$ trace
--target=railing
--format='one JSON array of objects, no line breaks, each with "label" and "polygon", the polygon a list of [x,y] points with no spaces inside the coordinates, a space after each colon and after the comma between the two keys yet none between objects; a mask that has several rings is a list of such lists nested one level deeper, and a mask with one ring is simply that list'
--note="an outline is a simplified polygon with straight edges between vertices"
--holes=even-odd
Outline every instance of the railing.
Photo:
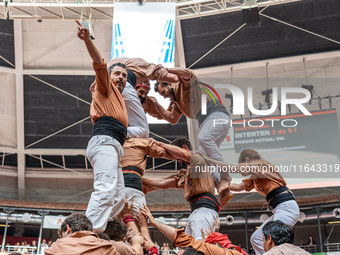
[{"label": "railing", "polygon": [[327,252],[333,252],[340,251],[340,243],[328,243],[324,244],[324,245],[327,250]]},{"label": "railing", "polygon": [[315,253],[319,251],[319,245],[303,245],[298,247],[300,247],[300,248],[305,250],[310,253]]},{"label": "railing", "polygon": [[20,246],[10,245],[6,245],[5,248],[8,253],[16,252],[20,252],[22,254],[36,254],[37,247],[31,246]]}]

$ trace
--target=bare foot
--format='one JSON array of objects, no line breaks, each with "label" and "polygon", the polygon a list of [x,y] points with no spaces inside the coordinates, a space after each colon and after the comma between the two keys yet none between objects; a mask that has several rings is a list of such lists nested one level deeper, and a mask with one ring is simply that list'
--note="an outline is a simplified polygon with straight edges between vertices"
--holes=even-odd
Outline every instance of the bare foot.
[{"label": "bare foot", "polygon": [[233,198],[234,194],[228,189],[223,191],[221,191],[223,192],[219,194],[218,201],[220,204],[221,208],[222,208]]}]

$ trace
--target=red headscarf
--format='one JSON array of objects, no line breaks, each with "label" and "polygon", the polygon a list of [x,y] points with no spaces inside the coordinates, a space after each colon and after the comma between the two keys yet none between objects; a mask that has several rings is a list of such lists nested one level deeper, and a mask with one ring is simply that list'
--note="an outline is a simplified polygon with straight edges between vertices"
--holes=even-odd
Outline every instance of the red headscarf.
[{"label": "red headscarf", "polygon": [[221,246],[225,248],[229,248],[233,247],[237,249],[238,251],[244,255],[249,255],[239,247],[232,244],[227,235],[228,234],[223,234],[216,232],[214,232],[210,234],[205,241],[206,243],[215,244],[216,242],[220,244]]},{"label": "red headscarf", "polygon": [[142,87],[149,89],[150,89],[150,86],[146,84],[137,84],[135,87],[135,88]]}]

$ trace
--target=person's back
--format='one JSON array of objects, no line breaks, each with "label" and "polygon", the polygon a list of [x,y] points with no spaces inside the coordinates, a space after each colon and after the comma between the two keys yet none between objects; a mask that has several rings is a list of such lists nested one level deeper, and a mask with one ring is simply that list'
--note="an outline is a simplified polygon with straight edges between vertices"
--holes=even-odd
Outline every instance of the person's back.
[{"label": "person's back", "polygon": [[311,254],[299,247],[292,244],[294,240],[294,228],[286,224],[279,220],[269,222],[264,226],[262,230],[263,234],[263,240],[264,242],[263,247],[265,251],[264,255],[306,255]]},{"label": "person's back", "polygon": [[311,254],[299,247],[289,243],[285,243],[280,245],[279,245],[272,248],[263,255],[304,255]]},{"label": "person's back", "polygon": [[45,255],[60,255],[64,254],[73,255],[98,255],[96,254],[105,255],[118,255],[117,251],[111,242],[104,240],[99,238],[95,233],[91,232],[93,230],[92,223],[86,216],[85,214],[78,213],[74,213],[66,218],[62,224],[59,233],[60,239],[59,239],[51,245],[51,247],[45,250]]}]

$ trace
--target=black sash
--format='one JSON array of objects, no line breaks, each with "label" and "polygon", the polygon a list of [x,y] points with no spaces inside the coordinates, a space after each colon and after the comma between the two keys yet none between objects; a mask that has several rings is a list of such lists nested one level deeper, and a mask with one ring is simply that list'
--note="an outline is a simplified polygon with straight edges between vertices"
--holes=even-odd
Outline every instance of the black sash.
[{"label": "black sash", "polygon": [[105,116],[96,120],[93,130],[93,135],[106,135],[110,136],[115,139],[123,146],[126,137],[127,131],[126,127],[119,121],[111,117]]},{"label": "black sash", "polygon": [[221,209],[221,208],[215,196],[209,193],[203,193],[201,194],[195,195],[190,197],[189,200],[191,211],[192,212],[196,209],[203,207],[209,208],[215,210],[218,214]]},{"label": "black sash", "polygon": [[143,189],[141,175],[141,171],[136,167],[131,166],[129,167],[124,167],[123,169],[124,183],[125,187],[133,188],[139,190],[143,192]]},{"label": "black sash", "polygon": [[274,209],[280,204],[287,201],[291,200],[295,200],[295,198],[293,194],[289,189],[287,186],[282,186],[270,192],[266,197],[266,199],[270,208]]}]

